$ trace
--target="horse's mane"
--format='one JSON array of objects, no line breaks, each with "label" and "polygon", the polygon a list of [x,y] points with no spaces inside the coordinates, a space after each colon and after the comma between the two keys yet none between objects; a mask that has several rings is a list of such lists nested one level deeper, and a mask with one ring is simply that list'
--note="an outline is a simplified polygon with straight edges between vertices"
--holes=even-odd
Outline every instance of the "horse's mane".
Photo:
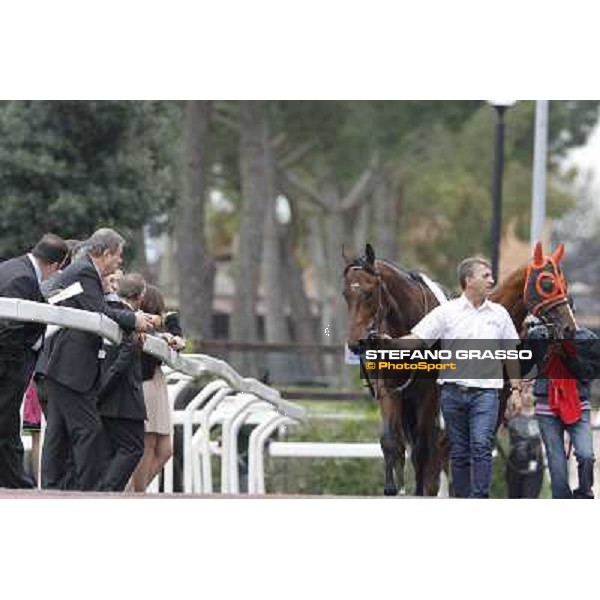
[{"label": "horse's mane", "polygon": [[[388,318],[390,322],[396,329],[398,335],[404,335],[410,332],[411,328],[426,314],[427,308],[420,305],[425,293],[429,294],[429,289],[421,278],[413,271],[409,271],[386,259],[378,259],[377,263],[382,274],[383,285],[389,304]],[[385,278],[386,273],[390,274]]]},{"label": "horse's mane", "polygon": [[407,278],[413,282],[420,284],[425,284],[425,282],[417,271],[406,269],[387,259],[376,259],[385,265],[402,277]]},{"label": "horse's mane", "polygon": [[490,296],[490,300],[503,305],[509,313],[518,331],[527,313],[527,310],[523,300],[523,291],[525,283],[527,271],[527,266],[522,266],[513,271],[497,288]]},{"label": "horse's mane", "polygon": [[498,287],[492,294],[490,297],[492,301],[501,303],[508,302],[514,302],[518,297],[522,298],[526,275],[527,267],[523,266],[512,272]]},{"label": "horse's mane", "polygon": [[[425,284],[425,283],[418,272],[413,270],[409,270],[402,267],[388,259],[377,258],[375,262],[380,263],[394,271],[400,276],[408,279],[416,283]],[[360,268],[373,275],[377,276],[380,272],[375,265],[370,263],[365,255],[361,255],[353,258],[352,261],[347,264],[343,272],[343,276],[346,276],[348,270],[352,268]]]}]

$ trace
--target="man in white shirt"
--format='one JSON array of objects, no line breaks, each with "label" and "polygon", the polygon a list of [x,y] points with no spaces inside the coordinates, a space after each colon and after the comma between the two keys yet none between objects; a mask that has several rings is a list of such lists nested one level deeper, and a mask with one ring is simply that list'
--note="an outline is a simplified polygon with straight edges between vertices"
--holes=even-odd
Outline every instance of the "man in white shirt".
[{"label": "man in white shirt", "polygon": [[[499,411],[499,392],[504,385],[500,372],[497,377],[481,377],[485,372],[476,370],[480,378],[457,376],[450,371],[442,371],[437,381],[441,386],[441,406],[450,441],[450,453],[453,483],[456,497],[488,497],[491,480],[491,467],[493,440]],[[494,284],[490,263],[482,258],[475,257],[463,260],[458,268],[458,277],[463,292],[461,296],[437,307],[423,318],[412,330],[408,338],[418,339],[429,345],[438,340],[442,340],[442,348],[452,344],[451,340],[496,340],[498,345],[508,349],[515,347],[519,337],[510,316],[504,307],[488,300]],[[511,381],[514,390],[518,389],[520,383],[515,379]]]}]

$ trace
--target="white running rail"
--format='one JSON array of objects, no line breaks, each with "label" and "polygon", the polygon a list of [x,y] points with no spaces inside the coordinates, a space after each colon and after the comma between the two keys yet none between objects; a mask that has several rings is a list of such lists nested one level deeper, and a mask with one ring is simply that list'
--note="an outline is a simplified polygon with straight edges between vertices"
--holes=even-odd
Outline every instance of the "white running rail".
[{"label": "white running rail", "polygon": [[[221,491],[239,493],[237,445],[237,437],[240,427],[245,423],[256,426],[274,414],[293,422],[304,422],[307,417],[306,409],[282,399],[279,391],[251,378],[243,377],[225,361],[203,354],[184,355],[173,350],[159,337],[147,336],[142,350],[161,360],[172,369],[180,373],[178,383],[169,385],[169,397],[172,410],[177,395],[191,380],[202,375],[208,375],[215,378],[200,391],[183,411],[172,411],[174,424],[183,424],[184,434],[184,492],[201,491],[212,492],[211,456],[219,453],[219,446],[210,440],[210,429],[217,421],[222,427],[222,482]],[[38,322],[88,331],[99,335],[115,343],[120,343],[121,331],[117,324],[105,315],[67,307],[56,306],[20,299],[0,298],[0,318],[28,322]],[[170,460],[164,471],[165,491],[173,491],[173,464]],[[227,411],[215,412],[221,402],[228,405]],[[196,432],[198,442],[193,444],[193,425],[200,429]],[[201,465],[194,478],[194,460]],[[261,410],[261,419],[249,418]],[[194,447],[199,451],[200,460],[194,458]]]}]

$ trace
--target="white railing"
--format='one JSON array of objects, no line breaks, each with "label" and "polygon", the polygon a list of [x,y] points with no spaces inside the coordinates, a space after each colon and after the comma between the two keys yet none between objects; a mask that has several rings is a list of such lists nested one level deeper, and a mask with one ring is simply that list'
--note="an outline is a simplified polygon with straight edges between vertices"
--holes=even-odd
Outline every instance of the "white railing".
[{"label": "white railing", "polygon": [[[365,458],[383,460],[383,453],[379,443],[361,442],[280,442],[270,441],[265,451],[270,457],[287,458],[350,458],[354,459]],[[271,432],[281,423],[285,423],[285,417],[281,417],[281,421],[273,420],[272,428],[261,431],[258,427],[250,435],[249,493],[265,494],[265,477],[264,464],[265,444]],[[440,483],[437,497],[449,498],[449,481],[443,470],[440,474]],[[410,460],[410,449],[406,448],[405,460]],[[399,490],[400,495],[405,495],[405,488]],[[253,444],[253,436],[257,436]]]},{"label": "white railing", "polygon": [[[185,355],[172,350],[164,340],[148,335],[142,350],[160,359],[173,370],[183,374],[176,386],[169,385],[169,396],[172,409],[177,394],[193,379],[203,375],[208,375],[215,378],[197,394],[183,411],[172,411],[174,425],[182,424],[184,431],[184,454],[183,458],[184,492],[212,492],[211,456],[221,456],[221,492],[239,493],[238,471],[237,436],[241,426],[247,424],[256,427],[277,417],[282,422],[300,422],[306,420],[306,412],[304,408],[283,399],[278,391],[252,378],[243,377],[225,361],[201,354]],[[38,322],[92,332],[116,343],[121,341],[121,331],[116,323],[104,315],[67,307],[56,306],[19,299],[0,298],[0,318],[29,322]],[[165,491],[173,491],[173,464],[170,460],[164,471]],[[222,426],[222,445],[211,440],[211,428],[217,424]],[[194,424],[198,429],[193,432]]]}]

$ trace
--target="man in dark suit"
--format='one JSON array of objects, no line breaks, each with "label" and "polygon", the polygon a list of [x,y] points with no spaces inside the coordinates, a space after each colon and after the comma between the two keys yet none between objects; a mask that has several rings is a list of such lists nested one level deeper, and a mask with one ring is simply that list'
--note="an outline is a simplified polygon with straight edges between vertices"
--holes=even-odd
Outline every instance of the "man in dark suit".
[{"label": "man in dark suit", "polygon": [[[119,346],[105,340],[106,357],[103,361],[101,372],[101,383],[98,395],[99,400],[98,405],[106,435],[108,462],[100,486],[101,490],[122,491],[144,453],[144,422],[147,417],[144,398],[141,366],[142,340],[137,333],[125,333]],[[145,289],[145,281],[139,273],[132,273],[125,276],[117,283],[118,295],[113,292],[105,297],[110,307],[134,311],[139,311]]]},{"label": "man in dark suit", "polygon": [[[33,487],[33,482],[23,472],[23,449],[20,433],[20,409],[24,393],[30,380],[38,352],[41,347],[46,326],[40,323],[0,320],[0,487],[16,488]],[[0,296],[41,302],[45,301],[40,289],[41,283],[57,271],[68,253],[68,248],[64,240],[54,234],[46,234],[27,255],[8,260],[0,264]]]},{"label": "man in dark suit", "polygon": [[[97,386],[99,378],[102,343],[102,338],[96,334],[73,329],[64,328],[56,333],[46,372],[46,385],[48,397],[47,416],[47,429],[42,458],[42,487],[59,488],[64,484],[64,464],[61,456],[57,455],[52,451],[65,445],[56,439],[66,436],[71,447],[74,469],[70,487],[83,490],[95,489],[100,481],[102,462],[103,438],[102,424],[97,407]],[[61,305],[104,314],[117,322],[125,331],[144,331],[148,326],[148,320],[142,312],[135,313],[130,310],[119,310],[109,307],[104,298],[102,280],[121,266],[124,239],[112,229],[104,228],[95,232],[85,243],[87,255],[74,262],[55,279],[54,287],[64,289],[79,282],[81,291],[63,301]]]}]

